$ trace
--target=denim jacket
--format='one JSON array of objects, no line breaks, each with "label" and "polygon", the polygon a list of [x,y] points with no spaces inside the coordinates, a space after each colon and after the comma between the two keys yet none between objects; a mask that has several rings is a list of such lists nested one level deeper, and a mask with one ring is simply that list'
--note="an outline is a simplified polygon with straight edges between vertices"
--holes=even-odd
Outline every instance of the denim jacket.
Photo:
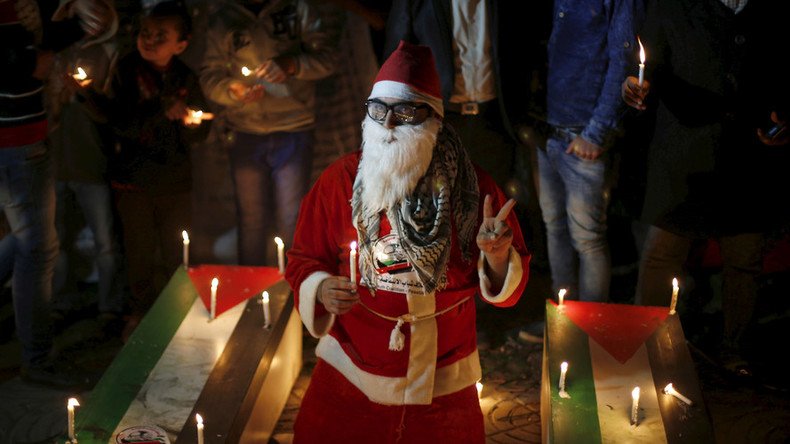
[{"label": "denim jacket", "polygon": [[606,148],[610,147],[618,130],[624,104],[621,99],[620,87],[627,75],[636,75],[639,66],[633,57],[637,25],[643,14],[643,0],[555,0],[552,31],[548,46],[547,112],[548,121],[552,126],[569,128],[580,131],[582,138]]}]

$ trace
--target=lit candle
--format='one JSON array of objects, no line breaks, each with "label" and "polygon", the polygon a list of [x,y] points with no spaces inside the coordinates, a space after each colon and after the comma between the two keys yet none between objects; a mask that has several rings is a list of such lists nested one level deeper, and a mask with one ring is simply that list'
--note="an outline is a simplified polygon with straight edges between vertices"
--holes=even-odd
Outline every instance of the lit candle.
[{"label": "lit candle", "polygon": [[352,241],[350,244],[350,281],[352,284],[356,284],[357,262],[357,241]]},{"label": "lit candle", "polygon": [[638,85],[641,87],[643,84],[644,78],[645,58],[646,60],[645,50],[638,36],[638,41],[640,49],[640,54],[639,52],[640,59],[639,70]]},{"label": "lit candle", "polygon": [[248,77],[252,74],[252,72],[248,67],[244,66],[241,68],[241,72],[243,76]]},{"label": "lit candle", "polygon": [[280,274],[284,274],[285,272],[284,244],[281,238],[275,236],[275,242],[277,245],[278,265]]},{"label": "lit candle", "polygon": [[213,113],[204,112],[201,110],[196,110],[188,109],[188,115],[184,119],[184,123],[187,124],[200,125],[203,120],[212,120],[214,117]]},{"label": "lit candle", "polygon": [[640,389],[638,386],[633,389],[631,393],[632,397],[631,420],[631,424],[635,426],[638,425],[638,409],[640,393]]},{"label": "lit candle", "polygon": [[672,296],[669,313],[670,315],[674,315],[676,312],[676,307],[679,289],[678,282],[676,278],[673,278],[672,284],[673,286]]},{"label": "lit candle", "polygon": [[270,321],[271,316],[270,314],[269,295],[268,291],[263,291],[262,296],[262,302],[264,318],[264,328],[269,328],[271,324]]},{"label": "lit candle", "polygon": [[183,246],[183,264],[184,268],[188,268],[189,262],[189,248],[190,240],[188,234],[186,230],[184,230],[183,232],[182,230]]},{"label": "lit candle", "polygon": [[81,82],[87,79],[87,74],[85,70],[81,67],[78,66],[76,69],[76,73],[72,74],[72,77],[79,82]]},{"label": "lit candle", "polygon": [[560,289],[558,293],[559,307],[563,307],[564,305],[564,298],[567,292],[567,290],[565,289]]},{"label": "lit candle", "polygon": [[198,444],[204,444],[204,436],[203,432],[204,428],[203,419],[201,415],[200,414],[196,414],[195,416],[197,424],[197,440]]},{"label": "lit candle", "polygon": [[476,385],[477,392],[478,394],[478,398],[480,398],[482,393],[483,387],[482,381],[478,380],[475,385]]},{"label": "lit candle", "polygon": [[69,398],[67,403],[68,417],[68,435],[70,442],[76,443],[77,441],[76,439],[74,422],[75,410],[74,411],[75,406],[80,406],[79,402],[74,398]]},{"label": "lit candle", "polygon": [[566,391],[565,389],[566,375],[568,367],[568,363],[564,361],[561,364],[561,372],[559,382],[559,390],[561,393]]},{"label": "lit candle", "polygon": [[214,277],[211,283],[211,290],[210,313],[210,319],[213,320],[216,314],[217,292],[218,288],[218,282],[219,284],[218,278]]},{"label": "lit candle", "polygon": [[676,390],[674,388],[672,383],[669,383],[663,390],[665,394],[671,395],[690,406],[694,403],[688,398],[680,393]]}]

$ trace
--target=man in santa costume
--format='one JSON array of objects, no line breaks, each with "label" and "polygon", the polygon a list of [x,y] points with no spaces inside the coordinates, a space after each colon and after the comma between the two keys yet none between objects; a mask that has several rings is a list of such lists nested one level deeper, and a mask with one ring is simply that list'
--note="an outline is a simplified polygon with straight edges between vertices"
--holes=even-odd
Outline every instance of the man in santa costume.
[{"label": "man in santa costume", "polygon": [[[362,150],[339,159],[326,170],[303,201],[286,272],[300,315],[309,332],[320,339],[316,352],[319,358],[294,427],[296,442],[388,443],[485,442],[484,426],[475,385],[482,375],[476,343],[475,296],[499,307],[510,307],[518,301],[528,278],[529,255],[512,209],[514,200],[507,200],[489,176],[471,164],[453,129],[442,123],[443,109],[438,76],[430,48],[403,42],[382,66],[366,103]],[[352,241],[358,244],[358,251],[351,252]]]}]

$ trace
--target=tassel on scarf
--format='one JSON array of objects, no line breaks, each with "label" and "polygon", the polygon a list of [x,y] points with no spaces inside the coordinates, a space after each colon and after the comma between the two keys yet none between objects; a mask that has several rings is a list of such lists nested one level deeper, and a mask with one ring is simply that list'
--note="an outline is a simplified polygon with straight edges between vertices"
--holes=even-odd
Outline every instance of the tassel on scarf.
[{"label": "tassel on scarf", "polygon": [[403,318],[398,320],[390,335],[389,350],[394,351],[401,351],[405,344],[405,336],[400,330],[404,322]]}]

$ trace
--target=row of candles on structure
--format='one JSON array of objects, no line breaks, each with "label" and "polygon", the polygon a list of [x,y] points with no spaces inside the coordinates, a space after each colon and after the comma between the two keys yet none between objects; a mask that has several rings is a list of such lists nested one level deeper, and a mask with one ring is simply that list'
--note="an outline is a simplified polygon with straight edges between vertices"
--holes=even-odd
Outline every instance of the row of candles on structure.
[{"label": "row of candles on structure", "polygon": [[[631,392],[632,400],[632,405],[630,417],[630,421],[633,426],[638,426],[638,410],[640,394],[640,387],[636,385]],[[558,387],[559,391],[560,398],[570,398],[570,394],[566,390],[566,379],[569,364],[563,360],[560,366],[560,375]],[[666,394],[671,395],[690,406],[694,403],[675,389],[672,383],[668,383],[662,391]],[[675,315],[679,289],[677,278],[673,278],[672,284],[673,286],[672,296],[669,311],[669,315]],[[561,312],[564,308],[564,298],[567,293],[567,289],[560,289],[558,292],[558,308]],[[482,385],[478,386],[478,392],[480,392]]]}]

